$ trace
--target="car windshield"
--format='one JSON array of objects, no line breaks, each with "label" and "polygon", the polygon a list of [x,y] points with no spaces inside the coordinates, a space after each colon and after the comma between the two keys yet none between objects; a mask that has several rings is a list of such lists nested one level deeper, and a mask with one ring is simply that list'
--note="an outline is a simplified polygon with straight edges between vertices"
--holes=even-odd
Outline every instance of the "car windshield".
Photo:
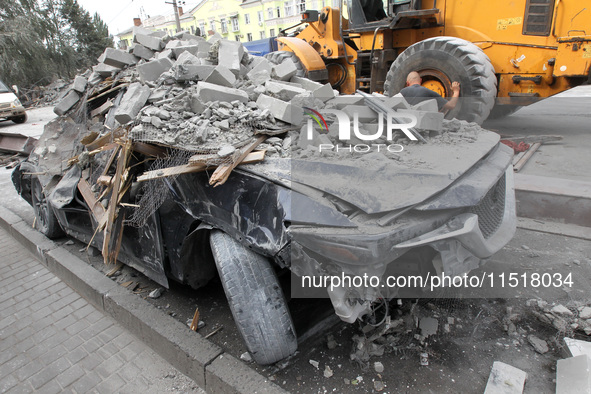
[{"label": "car windshield", "polygon": [[7,93],[12,92],[1,80],[0,83],[0,93]]}]

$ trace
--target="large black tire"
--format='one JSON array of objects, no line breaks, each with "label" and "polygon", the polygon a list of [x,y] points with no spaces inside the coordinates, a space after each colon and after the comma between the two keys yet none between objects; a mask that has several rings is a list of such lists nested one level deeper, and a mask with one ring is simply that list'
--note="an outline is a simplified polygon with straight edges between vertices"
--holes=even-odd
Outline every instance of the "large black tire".
[{"label": "large black tire", "polygon": [[14,123],[21,124],[26,122],[27,120],[27,115],[25,112],[25,114],[11,118],[11,119]]},{"label": "large black tire", "polygon": [[461,86],[460,100],[454,109],[448,112],[447,118],[457,118],[481,124],[488,116],[494,105],[497,92],[497,81],[494,68],[488,56],[477,46],[465,40],[442,36],[421,41],[412,45],[399,55],[392,64],[385,81],[384,90],[389,96],[396,94],[405,87],[406,79],[410,71],[417,71],[422,75],[424,74],[435,80],[442,80],[442,85],[446,86],[446,96],[451,97],[451,82],[456,81],[460,82]]},{"label": "large black tire", "polygon": [[301,77],[307,77],[307,70],[294,52],[284,51],[274,51],[276,52],[271,52],[264,55],[264,57],[272,63],[277,65],[280,64],[287,59],[291,59],[295,64],[297,69],[296,76]]},{"label": "large black tire", "polygon": [[256,362],[263,365],[275,363],[293,354],[297,349],[297,337],[284,295],[273,269],[268,259],[250,250],[225,233],[215,229],[210,235],[210,243],[219,274],[236,324],[249,351]]},{"label": "large black tire", "polygon": [[32,177],[31,182],[31,195],[32,205],[34,210],[36,227],[39,231],[49,238],[52,239],[58,238],[64,235],[64,234],[54,213],[51,204],[47,199],[43,191],[43,188],[40,182],[36,177]]}]

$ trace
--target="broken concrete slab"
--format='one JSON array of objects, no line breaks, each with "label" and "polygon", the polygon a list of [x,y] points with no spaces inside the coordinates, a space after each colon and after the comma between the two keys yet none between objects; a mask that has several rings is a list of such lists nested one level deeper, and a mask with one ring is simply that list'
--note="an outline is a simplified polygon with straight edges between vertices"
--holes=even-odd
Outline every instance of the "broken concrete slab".
[{"label": "broken concrete slab", "polygon": [[354,115],[357,114],[359,122],[373,122],[378,120],[378,114],[370,108],[366,106],[362,105],[349,105],[342,108],[342,112],[343,111],[348,114],[349,117],[352,121],[354,119]]},{"label": "broken concrete slab", "polygon": [[133,48],[132,53],[134,56],[147,60],[149,60],[153,58],[155,54],[155,52],[140,44],[136,44]]},{"label": "broken concrete slab", "polygon": [[296,107],[291,104],[264,94],[260,94],[256,102],[260,109],[269,109],[271,113],[275,118],[294,125],[298,125],[301,124],[303,117],[303,112],[301,107]]},{"label": "broken concrete slab", "polygon": [[216,66],[208,65],[186,65],[184,66],[173,67],[174,71],[173,74],[176,80],[180,81],[199,80],[203,80],[212,73]]},{"label": "broken concrete slab", "polygon": [[171,40],[173,41],[169,41],[165,46],[165,49],[169,49],[171,50],[174,48],[182,45],[180,41],[176,40]]},{"label": "broken concrete slab", "polygon": [[155,58],[158,59],[167,58],[171,58],[173,57],[173,53],[171,49],[166,49],[156,54],[155,53]]},{"label": "broken concrete slab", "polygon": [[136,43],[135,36],[139,34],[146,35],[151,36],[149,35],[154,35],[155,32],[146,28],[139,26],[134,26],[132,30],[134,38],[133,42]]},{"label": "broken concrete slab", "polygon": [[289,81],[293,76],[295,76],[298,70],[294,62],[291,59],[287,58],[277,65],[274,65],[272,73],[272,77],[279,80]]},{"label": "broken concrete slab", "polygon": [[62,116],[74,106],[78,102],[80,98],[79,94],[75,90],[71,90],[60,102],[55,108],[54,106],[54,111],[58,116]]},{"label": "broken concrete slab", "polygon": [[162,100],[166,97],[167,91],[167,89],[159,88],[160,89],[156,89],[152,90],[150,95],[147,102],[151,103],[156,102]]},{"label": "broken concrete slab", "polygon": [[444,113],[410,110],[404,109],[406,110],[400,110],[395,112],[396,116],[398,116],[407,122],[410,122],[410,119],[405,118],[404,119],[402,115],[406,114],[415,116],[417,120],[417,124],[415,127],[422,130],[441,131],[444,117]]},{"label": "broken concrete slab", "polygon": [[248,103],[248,94],[242,90],[226,87],[205,82],[201,81],[202,82],[198,82],[197,89],[197,94],[200,98],[202,102],[221,101],[231,102],[237,100],[243,103]]},{"label": "broken concrete slab", "polygon": [[137,70],[139,74],[141,82],[154,81],[158,79],[163,73],[169,70],[173,66],[173,62],[168,58],[163,58],[150,61],[141,65],[137,66]]},{"label": "broken concrete slab", "polygon": [[199,51],[199,46],[197,45],[188,45],[186,46],[179,46],[172,48],[171,49],[175,58],[178,59],[183,53],[188,52],[193,55],[196,55]]},{"label": "broken concrete slab", "polygon": [[198,41],[204,41],[206,40],[202,37],[198,36],[192,34],[187,31],[184,31],[179,39],[187,41],[193,40]]},{"label": "broken concrete slab", "polygon": [[557,360],[556,385],[556,394],[589,393],[591,393],[591,360],[586,354],[561,360]]},{"label": "broken concrete slab", "polygon": [[292,86],[286,84],[278,81],[271,80],[267,80],[265,83],[266,92],[274,97],[278,98],[284,101],[289,101],[293,99],[296,95],[307,92],[305,89]]},{"label": "broken concrete slab", "polygon": [[507,364],[501,362],[495,361],[486,386],[484,394],[522,394],[524,387],[527,377],[527,373],[519,369]]},{"label": "broken concrete slab", "polygon": [[426,338],[437,333],[438,327],[438,320],[434,318],[430,317],[426,317],[421,319],[419,323],[419,327],[421,331],[421,335]]},{"label": "broken concrete slab", "polygon": [[351,105],[360,105],[364,103],[364,98],[360,95],[341,95],[343,96],[338,96],[333,99],[328,101],[327,104],[334,106],[337,109],[341,110],[345,107]]},{"label": "broken concrete slab", "polygon": [[188,51],[185,51],[180,54],[176,59],[178,59],[174,62],[174,66],[185,65],[190,65],[188,64],[197,65],[201,65],[201,60],[192,53]]},{"label": "broken concrete slab", "polygon": [[135,119],[139,112],[143,107],[149,98],[151,91],[149,87],[145,86],[138,82],[134,82],[128,87],[126,92],[123,96],[120,104],[115,113],[115,120],[121,124],[125,124]]},{"label": "broken concrete slab", "polygon": [[192,95],[190,101],[191,110],[196,114],[201,114],[207,107],[201,100],[198,95]]},{"label": "broken concrete slab", "polygon": [[[399,93],[391,97],[385,98],[383,100],[384,105],[394,110],[405,109],[411,109],[411,107],[402,95],[402,94]],[[437,110],[433,112],[438,112]]]},{"label": "broken concrete slab", "polygon": [[420,111],[437,112],[439,111],[438,105],[436,100],[434,99],[429,99],[431,100],[426,100],[419,103],[411,107],[411,109]]},{"label": "broken concrete slab", "polygon": [[93,71],[98,74],[102,77],[105,78],[110,76],[122,70],[119,68],[107,65],[103,63],[99,63],[98,65],[94,66],[93,67]]},{"label": "broken concrete slab", "polygon": [[141,34],[134,34],[134,42],[138,43],[153,51],[160,51],[163,47],[163,43],[161,38],[149,35]]},{"label": "broken concrete slab", "polygon": [[296,75],[294,75],[290,80],[290,82],[299,84],[302,88],[307,90],[311,92],[313,92],[323,87],[324,85],[315,81],[313,81],[307,78],[300,77]]},{"label": "broken concrete slab", "polygon": [[591,357],[591,342],[584,341],[566,337],[565,336],[564,341],[567,347],[568,353],[570,357],[576,357],[582,355],[586,355]]},{"label": "broken concrete slab", "polygon": [[74,80],[72,88],[75,91],[79,93],[83,93],[85,91],[88,80],[82,76],[78,75]]},{"label": "broken concrete slab", "polygon": [[330,83],[326,83],[326,84],[314,90],[313,91],[313,95],[314,97],[319,99],[324,102],[325,102],[335,97],[335,92],[332,87]]},{"label": "broken concrete slab", "polygon": [[241,61],[244,54],[244,48],[240,42],[234,41],[223,40],[219,42],[218,59],[218,63],[225,66],[233,73],[238,76],[240,72]]},{"label": "broken concrete slab", "polygon": [[529,343],[531,344],[535,351],[541,354],[547,353],[549,350],[547,343],[543,340],[539,338],[534,335],[529,335],[527,338]]},{"label": "broken concrete slab", "polygon": [[138,60],[135,56],[129,53],[122,50],[111,48],[107,48],[104,53],[104,64],[115,67],[120,68],[136,64]]},{"label": "broken concrete slab", "polygon": [[[236,76],[227,68],[221,65],[217,65],[211,72],[211,73],[204,78],[204,81],[210,83],[222,86],[228,87],[232,87],[236,81]],[[206,67],[211,67],[210,65]]]}]

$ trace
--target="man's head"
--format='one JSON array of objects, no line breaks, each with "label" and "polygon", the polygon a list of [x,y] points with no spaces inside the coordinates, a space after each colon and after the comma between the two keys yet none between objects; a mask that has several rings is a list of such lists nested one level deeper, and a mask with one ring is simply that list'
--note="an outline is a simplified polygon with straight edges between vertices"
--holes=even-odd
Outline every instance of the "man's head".
[{"label": "man's head", "polygon": [[407,77],[406,86],[411,86],[415,84],[419,84],[419,86],[422,82],[422,80],[418,72],[414,71],[413,71],[409,73]]}]

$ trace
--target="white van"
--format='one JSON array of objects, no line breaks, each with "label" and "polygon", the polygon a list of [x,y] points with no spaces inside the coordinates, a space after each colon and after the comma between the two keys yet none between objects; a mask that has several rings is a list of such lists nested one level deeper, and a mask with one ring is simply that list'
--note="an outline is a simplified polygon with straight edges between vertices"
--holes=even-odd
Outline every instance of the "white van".
[{"label": "white van", "polygon": [[16,123],[24,123],[27,119],[27,115],[24,108],[19,100],[13,91],[9,88],[0,80],[0,120],[11,120]]}]

